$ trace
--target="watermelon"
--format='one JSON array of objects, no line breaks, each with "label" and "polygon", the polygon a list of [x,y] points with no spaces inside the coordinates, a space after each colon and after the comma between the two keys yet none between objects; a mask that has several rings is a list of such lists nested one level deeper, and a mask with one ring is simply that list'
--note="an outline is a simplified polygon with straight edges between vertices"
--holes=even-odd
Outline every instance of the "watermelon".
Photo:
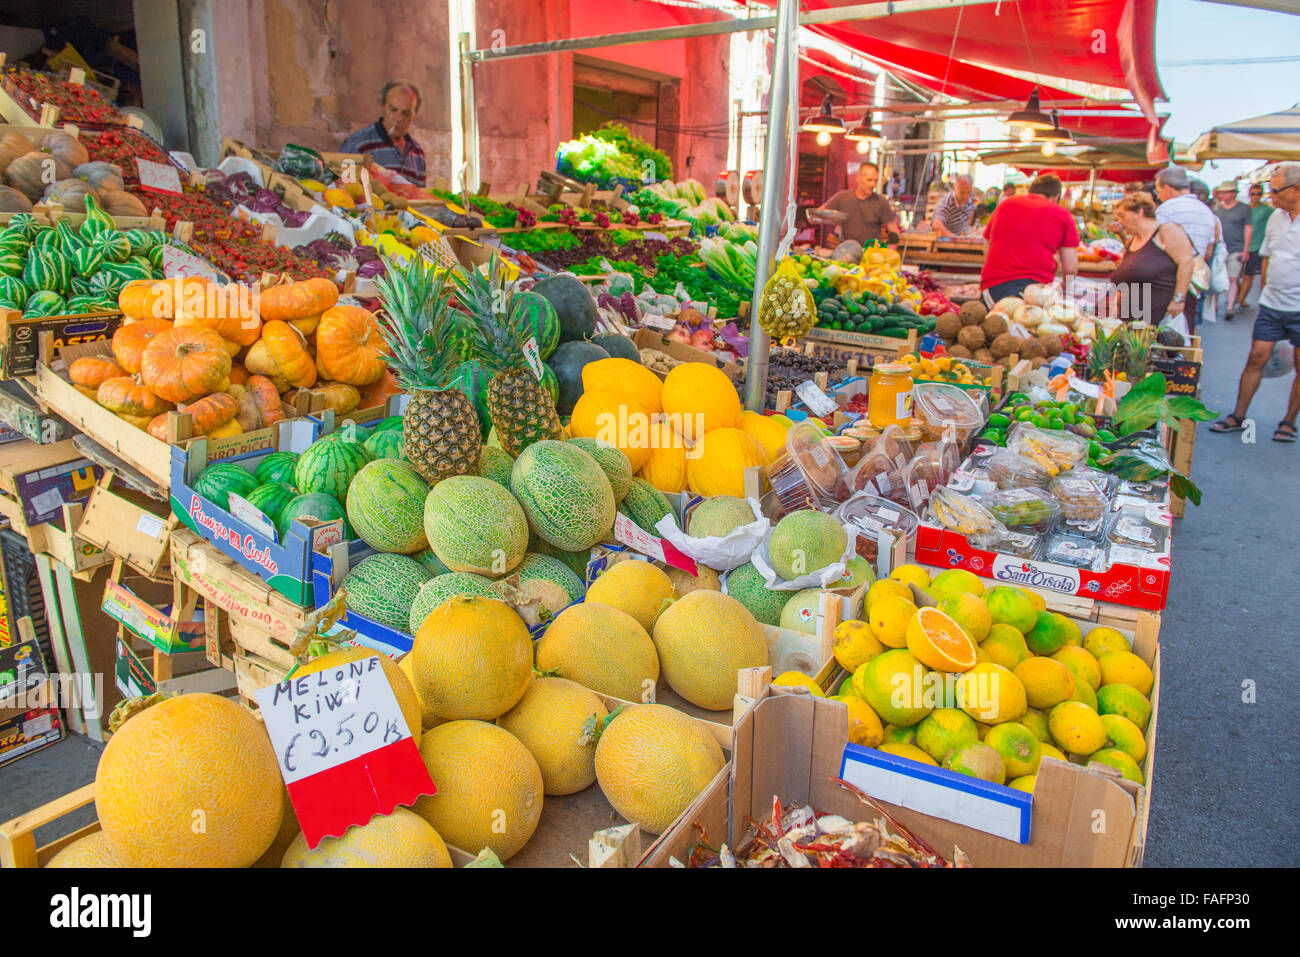
[{"label": "watermelon", "polygon": [[630,489],[633,476],[631,464],[626,454],[614,445],[592,438],[576,437],[567,441],[582,449],[594,458],[605,473],[610,483],[616,502],[621,502]]},{"label": "watermelon", "polygon": [[26,286],[21,279],[11,276],[0,276],[0,305],[18,309],[22,309],[30,295]]},{"label": "watermelon", "polygon": [[420,551],[428,546],[423,524],[423,509],[430,487],[412,465],[395,459],[383,458],[368,463],[357,473],[347,491],[346,508],[349,520],[362,540],[378,551],[408,554]]},{"label": "watermelon", "polygon": [[480,361],[475,359],[462,362],[452,370],[452,378],[454,385],[462,391],[474,406],[480,423],[482,437],[486,439],[491,429],[491,421],[487,403],[487,387],[494,374]]},{"label": "watermelon", "polygon": [[281,515],[286,507],[298,494],[285,482],[271,482],[260,485],[243,497],[268,518],[273,527],[279,528]]},{"label": "watermelon", "polygon": [[282,482],[293,487],[294,468],[299,457],[297,453],[282,451],[277,451],[269,454],[262,459],[255,468],[254,473],[260,483]]},{"label": "watermelon", "polygon": [[446,565],[433,553],[431,549],[426,548],[410,556],[422,564],[435,576],[446,574],[450,572]]},{"label": "watermelon", "polygon": [[546,278],[535,284],[531,291],[546,298],[554,308],[560,325],[560,342],[567,342],[588,339],[595,332],[597,317],[596,303],[586,285],[572,276],[557,275]]},{"label": "watermelon", "polygon": [[589,342],[563,342],[547,362],[557,377],[559,397],[556,404],[558,413],[563,416],[571,415],[573,408],[583,391],[582,376],[582,369],[589,362],[611,357],[606,350]]},{"label": "watermelon", "polygon": [[121,263],[126,261],[131,253],[131,245],[126,236],[115,230],[105,230],[97,235],[91,243],[92,247],[102,253],[105,262]]},{"label": "watermelon", "polygon": [[540,382],[550,395],[553,403],[558,403],[559,399],[559,384],[555,371],[550,365],[543,363],[543,372]]},{"label": "watermelon", "polygon": [[402,415],[394,415],[384,419],[375,425],[372,434],[393,429],[401,430],[404,425],[404,419]]},{"label": "watermelon", "polygon": [[374,459],[404,459],[404,434],[402,430],[390,428],[373,432],[364,442],[364,446]]},{"label": "watermelon", "polygon": [[511,489],[521,505],[531,527],[543,539],[561,549],[571,551],[588,548],[605,538],[612,527],[616,505],[611,485],[600,465],[590,455],[571,443],[544,439],[526,448],[516,460],[511,477]]},{"label": "watermelon", "polygon": [[625,358],[640,364],[640,353],[636,346],[630,338],[616,333],[603,333],[592,337],[591,342],[607,351],[613,357]]},{"label": "watermelon", "polygon": [[476,476],[452,476],[437,483],[426,498],[424,509],[424,527],[430,548],[450,570],[489,575],[505,575],[521,561],[528,545],[528,525],[523,509],[507,489],[489,479]]},{"label": "watermelon", "polygon": [[66,304],[62,296],[55,292],[43,290],[34,293],[26,300],[22,316],[29,317],[36,317],[66,315],[67,311]]},{"label": "watermelon", "polygon": [[287,536],[292,521],[309,519],[321,523],[343,519],[343,539],[350,541],[356,537],[348,521],[344,508],[338,501],[328,494],[316,492],[298,495],[283,507],[277,526],[282,543]]},{"label": "watermelon", "polygon": [[151,248],[145,256],[154,268],[153,278],[158,279],[165,278],[165,274],[162,269],[164,248],[165,250],[167,244],[161,244]]},{"label": "watermelon", "polygon": [[234,492],[245,498],[260,485],[256,478],[246,468],[234,463],[216,463],[207,467],[193,485],[194,491],[223,509],[229,509],[229,493]]},{"label": "watermelon", "polygon": [[430,613],[450,598],[458,596],[490,596],[493,583],[490,579],[477,574],[464,572],[449,572],[437,575],[421,585],[416,597],[411,606],[408,621],[410,632],[414,636]]},{"label": "watermelon", "polygon": [[663,494],[646,480],[639,477],[634,477],[628,493],[619,505],[618,510],[629,518],[645,531],[656,535],[655,526],[663,517],[672,513],[671,506]]},{"label": "watermelon", "polygon": [[318,440],[301,453],[295,467],[293,485],[303,493],[320,492],[330,495],[342,504],[346,501],[347,489],[354,477],[371,459],[370,454],[362,444],[332,435]]},{"label": "watermelon", "polygon": [[513,297],[512,306],[511,324],[518,330],[525,342],[530,335],[536,339],[542,360],[549,357],[559,345],[561,330],[559,319],[554,307],[546,297],[535,292],[529,291],[520,293]]},{"label": "watermelon", "polygon": [[344,579],[341,587],[346,590],[349,613],[358,614],[400,632],[408,632],[412,606],[422,585],[431,580],[432,576],[424,566],[404,555],[376,554],[363,559]]},{"label": "watermelon", "polygon": [[107,263],[88,280],[88,293],[98,296],[116,296],[125,284],[125,280],[117,273],[106,267],[111,265]]},{"label": "watermelon", "polygon": [[515,460],[503,450],[492,446],[484,446],[481,451],[478,475],[498,483],[506,489],[510,489],[510,477]]},{"label": "watermelon", "polygon": [[561,559],[544,554],[528,553],[520,564],[513,570],[512,575],[518,575],[522,582],[545,580],[564,588],[570,603],[583,600],[586,591],[583,578],[577,574]]}]

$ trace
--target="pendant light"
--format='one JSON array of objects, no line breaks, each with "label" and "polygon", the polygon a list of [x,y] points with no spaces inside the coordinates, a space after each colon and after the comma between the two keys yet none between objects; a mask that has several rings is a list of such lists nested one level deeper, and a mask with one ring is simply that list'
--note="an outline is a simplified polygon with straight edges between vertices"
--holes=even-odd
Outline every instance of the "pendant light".
[{"label": "pendant light", "polygon": [[1074,142],[1072,134],[1061,127],[1059,123],[1059,111],[1053,110],[1051,116],[1054,125],[1049,129],[1036,131],[1034,139],[1039,142],[1053,142],[1058,146]]},{"label": "pendant light", "polygon": [[820,113],[815,117],[805,122],[801,127],[802,131],[832,134],[845,134],[845,125],[842,119],[833,114],[831,94],[827,94],[824,99]]},{"label": "pendant light", "polygon": [[872,125],[872,113],[868,111],[857,126],[845,134],[845,139],[859,142],[861,151],[861,144],[865,142],[869,146],[883,141],[884,137],[882,133]]},{"label": "pendant light", "polygon": [[1047,130],[1053,127],[1052,119],[1041,110],[1039,87],[1034,86],[1024,109],[1013,112],[1005,121],[1012,127],[1025,127],[1036,130]]}]

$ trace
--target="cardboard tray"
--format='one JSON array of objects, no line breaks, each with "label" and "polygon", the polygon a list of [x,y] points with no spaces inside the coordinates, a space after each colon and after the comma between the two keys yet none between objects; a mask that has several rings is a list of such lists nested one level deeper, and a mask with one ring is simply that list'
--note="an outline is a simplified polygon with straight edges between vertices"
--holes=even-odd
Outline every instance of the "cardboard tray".
[{"label": "cardboard tray", "polygon": [[51,336],[51,346],[57,350],[71,345],[108,340],[121,325],[123,317],[120,312],[109,311],[63,316],[24,317],[20,310],[0,308],[0,378],[8,379],[34,376],[39,359],[41,337],[47,334]]}]

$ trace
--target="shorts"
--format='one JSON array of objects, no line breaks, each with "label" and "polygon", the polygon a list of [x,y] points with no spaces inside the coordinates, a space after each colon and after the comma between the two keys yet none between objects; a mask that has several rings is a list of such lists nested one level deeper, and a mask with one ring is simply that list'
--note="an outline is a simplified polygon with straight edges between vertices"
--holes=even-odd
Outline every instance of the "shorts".
[{"label": "shorts", "polygon": [[1240,257],[1240,252],[1229,252],[1226,264],[1227,274],[1230,280],[1239,278],[1242,273],[1243,263]]},{"label": "shorts", "polygon": [[1264,305],[1259,305],[1252,336],[1255,341],[1276,342],[1286,339],[1294,346],[1300,347],[1300,311],[1291,312],[1276,310]]},{"label": "shorts", "polygon": [[1262,270],[1262,257],[1258,251],[1248,253],[1248,258],[1244,266],[1243,275],[1248,276],[1257,276],[1261,274]]},{"label": "shorts", "polygon": [[986,306],[991,309],[998,300],[1008,297],[1021,297],[1027,287],[1038,282],[1033,279],[1016,279],[994,285],[984,290],[983,297]]}]

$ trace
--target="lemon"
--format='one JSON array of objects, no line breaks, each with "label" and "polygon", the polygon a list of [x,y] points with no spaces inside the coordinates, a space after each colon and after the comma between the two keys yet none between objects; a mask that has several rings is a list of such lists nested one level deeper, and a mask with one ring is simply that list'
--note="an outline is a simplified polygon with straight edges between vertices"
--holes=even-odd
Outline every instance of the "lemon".
[{"label": "lemon", "polygon": [[1028,728],[1040,742],[1050,742],[1050,737],[1047,716],[1040,710],[1033,708],[1029,708],[1019,722]]},{"label": "lemon", "polygon": [[1144,784],[1144,777],[1141,769],[1131,756],[1120,750],[1111,748],[1097,750],[1089,758],[1088,764],[1099,763],[1119,770],[1125,778],[1138,784]]},{"label": "lemon", "polygon": [[1067,753],[1087,756],[1104,747],[1107,739],[1105,727],[1099,715],[1086,705],[1079,702],[1065,701],[1052,709],[1049,715],[1049,727],[1053,740]]},{"label": "lemon", "polygon": [[1032,793],[1036,782],[1036,774],[1018,777],[1008,782],[1007,786],[1016,789],[1021,790],[1025,792]]},{"label": "lemon", "polygon": [[992,725],[1008,721],[1017,721],[1025,714],[1027,703],[1024,686],[1012,671],[995,664],[978,664],[958,677],[957,690],[959,707],[976,720]]},{"label": "lemon", "polygon": [[860,620],[845,620],[836,626],[833,636],[834,643],[833,654],[839,664],[851,673],[873,657],[883,652],[886,646],[881,643],[872,632],[868,623]]},{"label": "lemon", "polygon": [[976,643],[981,642],[988,636],[992,623],[989,611],[984,602],[974,594],[963,592],[939,602],[939,609],[959,624]]},{"label": "lemon", "polygon": [[1031,655],[1022,633],[1011,625],[999,623],[992,625],[987,636],[980,644],[980,649],[987,653],[989,659],[1007,669],[1012,670]]},{"label": "lemon", "polygon": [[1083,647],[1095,658],[1099,660],[1102,655],[1112,651],[1130,651],[1130,644],[1127,638],[1121,633],[1113,628],[1102,626],[1090,630],[1084,641]]},{"label": "lemon", "polygon": [[868,611],[873,607],[875,603],[885,597],[891,597],[900,598],[909,602],[913,602],[913,594],[905,583],[889,578],[887,579],[879,579],[869,587],[865,597],[865,606]]},{"label": "lemon", "polygon": [[924,764],[937,767],[938,763],[925,752],[912,744],[888,743],[880,744],[877,750],[899,757],[906,758]]},{"label": "lemon", "polygon": [[868,618],[871,632],[880,643],[894,649],[903,648],[907,643],[907,629],[912,617],[917,613],[917,608],[910,600],[894,596],[879,597],[876,602],[869,607]]},{"label": "lemon", "polygon": [[874,658],[859,668],[854,675],[854,692],[871,706],[884,721],[900,727],[915,725],[932,710],[925,692],[927,670],[906,649],[893,649]]},{"label": "lemon", "polygon": [[788,671],[773,680],[772,684],[776,686],[789,687],[805,687],[813,696],[825,697],[825,693],[812,678],[800,672],[794,671]]},{"label": "lemon", "polygon": [[1084,682],[1095,692],[1100,686],[1101,680],[1100,669],[1096,659],[1088,651],[1081,647],[1073,645],[1066,645],[1050,656],[1065,665],[1076,677]]},{"label": "lemon", "polygon": [[1106,730],[1107,738],[1106,747],[1120,750],[1132,757],[1134,761],[1140,764],[1146,756],[1146,744],[1141,730],[1130,720],[1119,715],[1106,714],[1100,716]]},{"label": "lemon", "polygon": [[984,739],[984,743],[990,746],[1002,757],[1008,777],[1020,777],[1036,773],[1041,759],[1041,746],[1039,741],[1030,729],[1018,722],[1005,722],[990,729]]},{"label": "lemon", "polygon": [[1130,686],[1145,696],[1149,695],[1155,681],[1151,670],[1141,658],[1129,651],[1111,651],[1099,657],[1098,662],[1100,668],[1102,685],[1121,684]]},{"label": "lemon", "polygon": [[979,741],[984,741],[987,736],[987,733],[995,726],[982,723],[983,722],[976,722]]},{"label": "lemon", "polygon": [[1099,714],[1117,714],[1129,719],[1141,730],[1145,732],[1151,715],[1152,707],[1150,701],[1135,689],[1125,684],[1114,684],[1101,687],[1097,692]]},{"label": "lemon", "polygon": [[991,655],[986,651],[984,649],[982,645],[977,645],[975,651],[975,657],[976,663],[996,663]]},{"label": "lemon", "polygon": [[949,752],[943,763],[944,768],[994,783],[1003,784],[1006,778],[1006,769],[1005,764],[998,752],[986,744],[978,742],[972,744],[968,744]]},{"label": "lemon", "polygon": [[1024,589],[1036,611],[1046,611],[1046,603],[1044,597],[1039,593],[1032,590]]},{"label": "lemon", "polygon": [[1032,657],[1019,664],[1013,671],[1025,687],[1028,704],[1032,707],[1042,709],[1049,709],[1059,703],[1070,699],[1074,689],[1073,675],[1063,664],[1050,658]]},{"label": "lemon", "polygon": [[867,702],[855,696],[841,696],[848,710],[849,741],[854,744],[874,748],[882,742],[883,734],[883,727],[879,717]]},{"label": "lemon", "polygon": [[976,722],[963,711],[952,708],[941,708],[932,712],[916,725],[916,744],[937,761],[942,761],[951,750],[966,744],[977,742],[979,738]]},{"label": "lemon", "polygon": [[914,584],[921,589],[928,589],[931,583],[931,577],[928,569],[916,564],[905,564],[899,566],[892,571],[888,577],[893,580],[906,584]]}]

